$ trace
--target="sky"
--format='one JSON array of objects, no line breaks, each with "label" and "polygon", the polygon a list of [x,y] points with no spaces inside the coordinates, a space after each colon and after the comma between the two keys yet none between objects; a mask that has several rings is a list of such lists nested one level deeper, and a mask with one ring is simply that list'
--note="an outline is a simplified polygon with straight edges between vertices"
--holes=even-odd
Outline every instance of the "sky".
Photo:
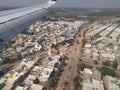
[{"label": "sky", "polygon": [[[120,0],[58,0],[57,4],[53,7],[75,7],[90,8],[120,8]],[[47,0],[0,0],[0,7],[1,5],[4,6],[28,6],[32,5],[45,3]]]}]

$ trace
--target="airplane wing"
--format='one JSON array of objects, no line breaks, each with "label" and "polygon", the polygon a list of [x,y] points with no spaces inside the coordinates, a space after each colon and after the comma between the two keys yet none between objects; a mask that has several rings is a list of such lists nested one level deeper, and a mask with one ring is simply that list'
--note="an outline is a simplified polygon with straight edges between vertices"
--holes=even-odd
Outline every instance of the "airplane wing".
[{"label": "airplane wing", "polygon": [[3,11],[0,12],[0,41],[8,41],[16,35],[23,31],[29,26],[33,23],[35,22],[45,15],[47,11],[46,9],[47,9],[56,3],[57,0],[49,0],[47,3],[40,5],[33,6],[16,9]]}]

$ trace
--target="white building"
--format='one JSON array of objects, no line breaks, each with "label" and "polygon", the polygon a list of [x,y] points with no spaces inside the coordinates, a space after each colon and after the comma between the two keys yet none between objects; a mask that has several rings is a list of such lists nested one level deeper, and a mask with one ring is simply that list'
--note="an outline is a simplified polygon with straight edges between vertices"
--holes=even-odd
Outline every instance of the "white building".
[{"label": "white building", "polygon": [[120,80],[116,78],[114,78],[110,76],[106,75],[104,79],[104,84],[106,89],[109,90],[120,90]]},{"label": "white building", "polygon": [[[101,80],[101,75],[98,74],[101,74],[95,71],[93,71],[90,69],[85,68],[83,72],[83,78],[82,76],[83,80],[83,84],[82,82],[83,85],[82,90],[104,90],[103,83]],[[99,76],[96,76],[97,75]],[[99,79],[96,79],[97,78]]]}]

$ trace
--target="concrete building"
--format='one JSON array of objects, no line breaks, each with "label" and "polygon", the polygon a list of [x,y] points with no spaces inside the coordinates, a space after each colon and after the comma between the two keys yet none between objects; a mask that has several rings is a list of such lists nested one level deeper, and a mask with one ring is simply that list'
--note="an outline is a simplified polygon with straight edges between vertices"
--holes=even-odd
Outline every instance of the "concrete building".
[{"label": "concrete building", "polygon": [[120,80],[116,78],[114,78],[110,76],[107,76],[107,74],[104,78],[104,84],[106,89],[109,90],[120,90]]}]

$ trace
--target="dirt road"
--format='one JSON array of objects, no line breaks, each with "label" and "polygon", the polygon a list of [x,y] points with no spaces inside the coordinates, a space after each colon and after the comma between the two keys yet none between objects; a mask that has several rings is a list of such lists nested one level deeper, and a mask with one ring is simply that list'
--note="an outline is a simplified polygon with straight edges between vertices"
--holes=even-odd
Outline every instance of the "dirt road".
[{"label": "dirt road", "polygon": [[[82,48],[84,36],[83,36],[86,30],[90,27],[97,24],[95,23],[97,22],[93,23],[82,29],[81,32],[77,35],[74,43],[69,49],[69,50],[66,51],[66,54],[69,58],[68,62],[67,60],[67,65],[66,65],[62,74],[59,80],[56,90],[63,90],[64,87],[64,89],[65,90],[73,90],[73,80],[74,78],[77,74],[76,70],[77,72],[77,67],[76,67],[79,61],[80,54],[82,50]],[[67,87],[65,87],[63,85],[66,80],[68,83]]]}]

